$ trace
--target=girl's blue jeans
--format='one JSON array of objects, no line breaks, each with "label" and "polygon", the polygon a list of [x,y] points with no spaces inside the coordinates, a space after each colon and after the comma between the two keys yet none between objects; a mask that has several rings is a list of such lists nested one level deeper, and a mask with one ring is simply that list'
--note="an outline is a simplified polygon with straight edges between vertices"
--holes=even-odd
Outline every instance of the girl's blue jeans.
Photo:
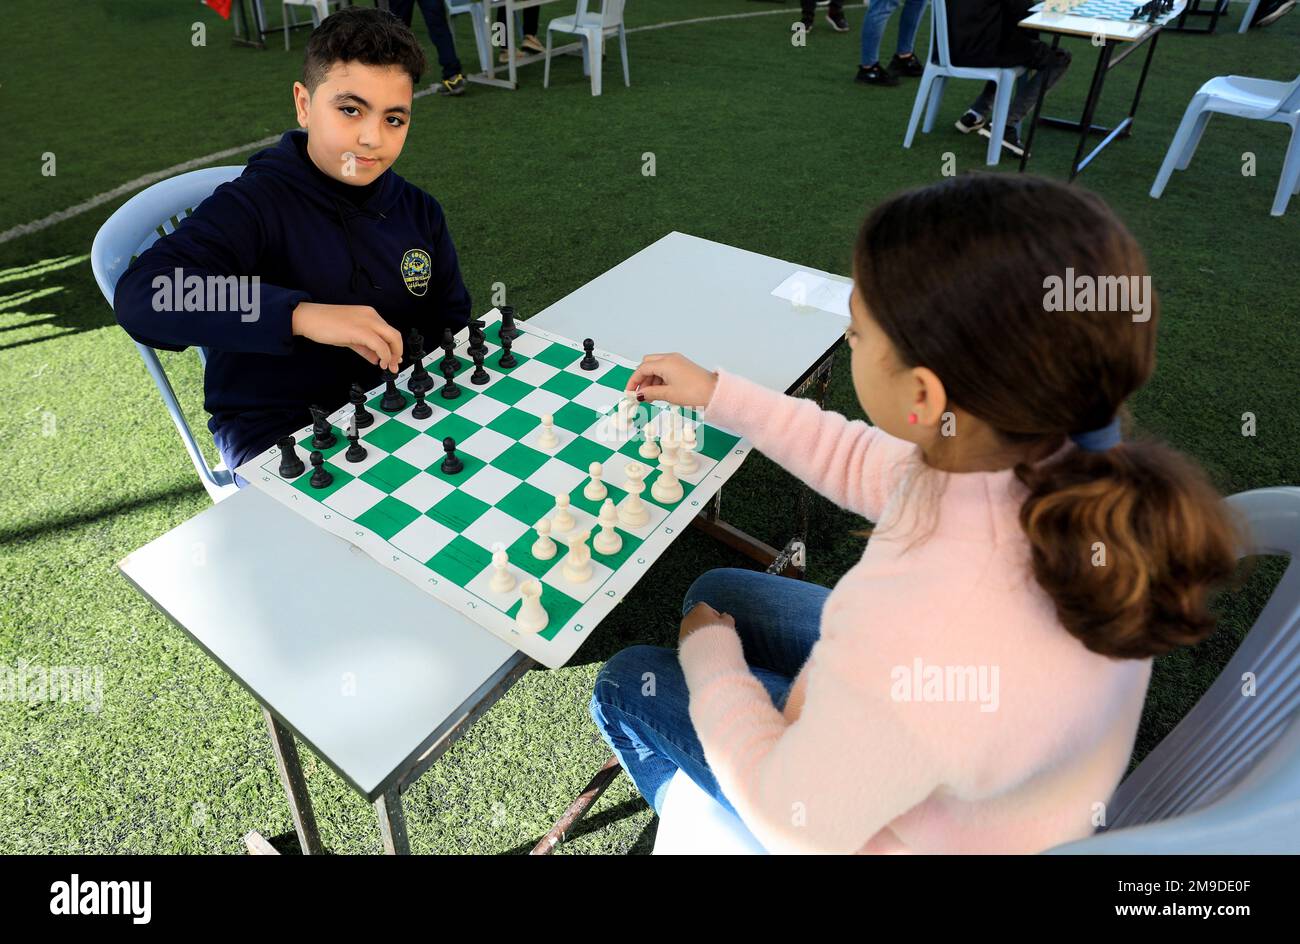
[{"label": "girl's blue jeans", "polygon": [[[735,813],[710,770],[688,712],[688,693],[676,649],[636,644],[617,653],[599,670],[589,708],[598,729],[646,801],[659,813],[668,782],[679,768],[730,812]],[[755,571],[724,568],[707,571],[690,586],[682,606],[683,616],[699,601],[733,617],[749,669],[768,692],[776,709],[782,710],[793,682],[819,636],[821,609],[831,590],[813,583]]]},{"label": "girl's blue jeans", "polygon": [[889,18],[898,6],[903,2],[903,11],[900,17],[897,51],[900,55],[912,52],[922,14],[929,0],[871,0],[861,31],[861,65],[865,67],[879,62],[881,40]]}]

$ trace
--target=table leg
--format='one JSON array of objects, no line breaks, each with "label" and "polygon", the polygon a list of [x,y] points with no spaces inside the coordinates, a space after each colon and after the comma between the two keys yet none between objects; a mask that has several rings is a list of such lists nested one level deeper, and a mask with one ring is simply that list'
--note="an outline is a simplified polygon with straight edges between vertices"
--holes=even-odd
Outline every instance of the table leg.
[{"label": "table leg", "polygon": [[508,66],[509,81],[512,87],[517,87],[517,67],[515,59],[515,40],[514,29],[515,25],[513,0],[506,0],[505,10]]},{"label": "table leg", "polygon": [[373,802],[378,817],[385,854],[409,854],[410,850],[399,788],[394,784]]},{"label": "table leg", "polygon": [[[1019,167],[1020,172],[1024,171],[1031,150],[1046,94],[1046,83],[1041,83],[1033,112],[1028,135],[1024,143],[1023,153],[1020,160]],[[1051,48],[1054,52],[1059,46],[1061,38],[1061,33],[1054,33]]]},{"label": "table leg", "polygon": [[324,850],[320,840],[312,806],[306,785],[293,733],[281,724],[269,710],[264,707],[263,711],[270,735],[279,773],[288,801],[303,854],[322,854]]},{"label": "table leg", "polygon": [[1158,31],[1150,40],[1148,52],[1136,89],[1129,115],[1130,120],[1134,119],[1139,105],[1140,98],[1147,78],[1155,47],[1162,31]]},{"label": "table leg", "polygon": [[1073,182],[1080,170],[1080,164],[1092,127],[1092,123],[1109,63],[1115,44],[1114,40],[1107,39],[1100,51],[1086,101],[1080,128],[1080,139],[1072,162],[1069,180]]}]

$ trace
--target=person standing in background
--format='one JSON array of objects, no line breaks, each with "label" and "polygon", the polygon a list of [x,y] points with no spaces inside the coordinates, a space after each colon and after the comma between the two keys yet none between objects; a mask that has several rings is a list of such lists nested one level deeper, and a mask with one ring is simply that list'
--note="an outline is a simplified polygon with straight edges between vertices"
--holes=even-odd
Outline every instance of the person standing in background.
[{"label": "person standing in background", "polygon": [[[850,28],[843,14],[843,0],[831,0],[826,16],[828,21],[833,29],[838,32],[847,32]],[[815,17],[816,0],[801,0],[801,20],[806,32],[811,31]]]},{"label": "person standing in background", "polygon": [[[861,32],[861,58],[855,81],[867,85],[894,86],[898,84],[897,76],[918,77],[924,72],[924,64],[912,52],[920,21],[928,0],[872,0],[866,13]],[[900,20],[896,52],[887,69],[881,66],[879,60],[880,46],[886,24],[900,2],[904,5]]]},{"label": "person standing in background", "polygon": [[[433,84],[433,91],[439,96],[457,96],[465,93],[467,87],[448,21],[444,0],[418,0],[429,33],[436,50],[442,74],[442,80]],[[389,0],[389,11],[409,27],[412,23],[415,0]]]}]

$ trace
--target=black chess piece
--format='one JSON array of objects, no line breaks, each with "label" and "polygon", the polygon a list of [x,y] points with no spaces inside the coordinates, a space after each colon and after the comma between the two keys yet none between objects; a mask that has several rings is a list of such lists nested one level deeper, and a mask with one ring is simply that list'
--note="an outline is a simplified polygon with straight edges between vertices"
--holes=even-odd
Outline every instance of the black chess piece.
[{"label": "black chess piece", "polygon": [[515,323],[515,311],[513,306],[504,306],[499,306],[501,320],[499,334],[503,347],[506,340],[512,341],[517,337],[519,332]]},{"label": "black chess piece", "polygon": [[314,470],[309,481],[310,486],[317,489],[327,488],[333,481],[333,476],[324,466],[324,462],[322,454],[318,449],[310,453],[310,461]]},{"label": "black chess piece", "polygon": [[391,413],[401,411],[406,405],[406,399],[396,386],[396,373],[386,370],[384,372],[386,387],[380,406],[383,411]]},{"label": "black chess piece", "polygon": [[421,420],[426,419],[432,415],[432,408],[425,402],[425,391],[421,389],[414,391],[416,403],[411,412],[411,416],[415,419]]},{"label": "black chess piece", "polygon": [[281,477],[287,479],[298,478],[305,470],[305,465],[297,453],[294,437],[290,435],[285,435],[276,442],[281,454],[281,460],[278,472]]},{"label": "black chess piece", "polygon": [[455,371],[450,365],[442,364],[442,371],[445,381],[444,385],[441,390],[441,396],[445,399],[455,399],[461,395],[461,391],[455,382]]},{"label": "black chess piece", "polygon": [[453,332],[450,327],[445,327],[444,332],[443,341],[441,347],[444,352],[444,356],[439,366],[440,372],[446,366],[451,365],[453,372],[458,371],[462,368],[462,363],[454,352],[456,344]]},{"label": "black chess piece", "polygon": [[582,344],[585,354],[579,365],[581,369],[588,371],[598,369],[600,364],[593,352],[594,346],[593,338],[585,338]]},{"label": "black chess piece", "polygon": [[476,351],[473,355],[473,360],[475,368],[470,378],[471,384],[478,385],[482,385],[487,384],[490,380],[490,376],[484,367],[484,359],[486,348],[482,351]]},{"label": "black chess piece", "polygon": [[502,350],[497,362],[498,366],[504,369],[509,369],[517,366],[517,360],[512,352],[512,338],[505,336],[503,332],[502,343]]},{"label": "black chess piece", "polygon": [[447,437],[443,439],[443,445],[446,455],[442,461],[441,466],[442,471],[447,474],[458,474],[463,470],[464,466],[462,460],[456,455],[455,450],[456,445],[455,440],[451,437]]},{"label": "black chess piece", "polygon": [[354,382],[351,386],[349,401],[354,407],[355,426],[359,429],[369,428],[374,422],[373,415],[365,408],[365,393],[359,384]]},{"label": "black chess piece", "polygon": [[354,428],[348,432],[346,437],[350,444],[345,453],[346,461],[354,463],[359,462],[366,458],[368,453],[365,447],[361,445],[359,441],[360,437],[359,431]]},{"label": "black chess piece", "polygon": [[433,388],[434,382],[423,363],[423,358],[426,353],[423,348],[423,338],[419,331],[413,328],[408,336],[407,347],[414,366],[406,387],[414,394],[419,390],[426,393]]},{"label": "black chess piece", "polygon": [[309,409],[313,418],[313,432],[312,447],[318,449],[325,449],[331,447],[338,441],[333,432],[327,415],[324,410],[315,405],[311,405]]},{"label": "black chess piece", "polygon": [[485,322],[480,319],[474,319],[469,322],[469,344],[467,351],[471,356],[480,351],[486,355],[487,351],[484,332]]}]

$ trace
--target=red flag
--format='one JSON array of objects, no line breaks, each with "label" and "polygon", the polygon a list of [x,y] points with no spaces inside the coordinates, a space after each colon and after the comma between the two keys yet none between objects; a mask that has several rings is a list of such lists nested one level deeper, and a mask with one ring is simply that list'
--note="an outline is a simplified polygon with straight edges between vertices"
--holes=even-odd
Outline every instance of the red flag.
[{"label": "red flag", "polygon": [[202,0],[213,9],[224,19],[230,19],[232,0]]}]

